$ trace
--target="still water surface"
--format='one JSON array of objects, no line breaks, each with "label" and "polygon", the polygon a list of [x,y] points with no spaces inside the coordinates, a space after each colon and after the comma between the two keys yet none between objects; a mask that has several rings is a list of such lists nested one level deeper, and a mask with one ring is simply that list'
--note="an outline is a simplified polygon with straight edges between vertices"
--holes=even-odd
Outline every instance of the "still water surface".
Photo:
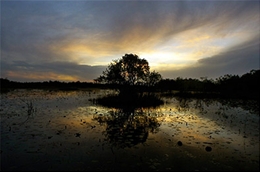
[{"label": "still water surface", "polygon": [[[1,170],[86,170],[118,170],[122,171],[145,170],[163,171],[182,170],[259,170],[259,112],[254,108],[250,108],[250,103],[253,107],[260,106],[253,101],[244,106],[240,106],[229,101],[224,102],[214,99],[186,99],[174,97],[162,97],[164,104],[158,107],[148,108],[140,108],[130,111],[105,107],[95,104],[95,99],[113,92],[109,90],[61,91],[26,90],[23,89],[1,94],[1,106],[0,110],[1,122]],[[235,100],[235,102],[241,101],[243,105],[243,100]]]}]

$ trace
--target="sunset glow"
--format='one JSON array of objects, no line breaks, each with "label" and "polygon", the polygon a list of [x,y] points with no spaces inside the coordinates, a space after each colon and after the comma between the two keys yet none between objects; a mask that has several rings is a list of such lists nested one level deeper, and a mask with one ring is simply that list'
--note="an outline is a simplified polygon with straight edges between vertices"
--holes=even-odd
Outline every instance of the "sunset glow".
[{"label": "sunset glow", "polygon": [[162,74],[163,78],[189,77],[196,78],[207,76],[212,78],[227,74],[242,74],[254,69],[259,69],[259,1],[155,1],[149,2],[143,1],[139,2],[133,1],[113,1],[109,2],[101,1],[63,1],[1,1],[1,8],[2,12],[1,19],[1,77],[19,81],[38,81],[58,79],[64,81],[91,81],[100,75],[107,66],[113,60],[121,58],[125,54],[130,53],[137,54],[140,58],[144,58],[148,61],[151,68]]}]

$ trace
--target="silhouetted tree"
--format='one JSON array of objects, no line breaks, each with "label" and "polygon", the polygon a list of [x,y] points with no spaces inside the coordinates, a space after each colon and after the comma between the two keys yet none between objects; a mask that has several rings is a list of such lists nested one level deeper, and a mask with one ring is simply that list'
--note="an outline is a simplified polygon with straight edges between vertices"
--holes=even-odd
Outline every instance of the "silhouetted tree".
[{"label": "silhouetted tree", "polygon": [[112,84],[116,84],[121,86],[119,88],[120,94],[132,94],[136,92],[137,85],[138,86],[153,86],[161,80],[162,78],[160,74],[154,71],[150,73],[150,69],[148,61],[146,59],[142,59],[138,56],[134,54],[125,54],[121,59],[115,60],[114,59],[112,63],[110,63],[108,67],[98,78],[94,79],[95,82],[99,83]]}]

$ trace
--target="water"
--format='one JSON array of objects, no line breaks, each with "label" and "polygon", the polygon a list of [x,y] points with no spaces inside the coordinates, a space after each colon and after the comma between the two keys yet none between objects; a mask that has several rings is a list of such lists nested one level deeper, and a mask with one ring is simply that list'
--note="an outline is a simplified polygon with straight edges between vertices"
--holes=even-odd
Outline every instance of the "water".
[{"label": "water", "polygon": [[255,110],[259,105],[252,101],[245,106],[244,100],[229,101],[221,101],[213,99],[184,99],[173,97],[163,97],[164,104],[155,108],[141,108],[130,111],[105,107],[95,104],[95,99],[111,93],[111,90],[58,91],[26,90],[20,89],[1,95],[1,106],[0,110],[1,120],[1,170],[81,170],[116,170],[125,171],[142,170],[163,171],[180,170],[259,170],[259,112]]}]

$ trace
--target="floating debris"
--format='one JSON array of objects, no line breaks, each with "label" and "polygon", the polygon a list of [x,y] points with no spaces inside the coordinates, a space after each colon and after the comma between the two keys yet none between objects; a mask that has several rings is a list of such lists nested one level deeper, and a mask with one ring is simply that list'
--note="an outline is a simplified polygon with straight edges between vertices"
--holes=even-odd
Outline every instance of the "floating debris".
[{"label": "floating debris", "polygon": [[180,141],[179,141],[176,143],[180,146],[182,146],[184,144]]},{"label": "floating debris", "polygon": [[206,146],[205,150],[208,152],[212,151],[212,148],[210,146]]},{"label": "floating debris", "polygon": [[81,134],[80,133],[76,133],[75,135],[76,137],[80,137]]}]

